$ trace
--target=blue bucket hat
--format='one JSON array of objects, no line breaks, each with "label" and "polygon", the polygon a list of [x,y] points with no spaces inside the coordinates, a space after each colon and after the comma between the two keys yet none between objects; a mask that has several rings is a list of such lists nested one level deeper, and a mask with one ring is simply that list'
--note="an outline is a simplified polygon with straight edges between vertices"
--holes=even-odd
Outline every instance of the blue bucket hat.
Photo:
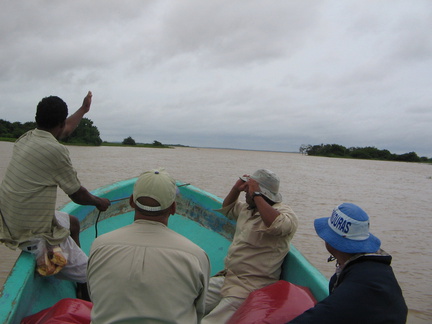
[{"label": "blue bucket hat", "polygon": [[366,212],[356,205],[351,203],[343,203],[335,208],[332,213],[331,217],[319,218],[314,221],[314,227],[319,237],[320,237],[334,248],[342,252],[349,253],[372,253],[378,251],[381,244],[380,240],[369,232],[369,217]]}]

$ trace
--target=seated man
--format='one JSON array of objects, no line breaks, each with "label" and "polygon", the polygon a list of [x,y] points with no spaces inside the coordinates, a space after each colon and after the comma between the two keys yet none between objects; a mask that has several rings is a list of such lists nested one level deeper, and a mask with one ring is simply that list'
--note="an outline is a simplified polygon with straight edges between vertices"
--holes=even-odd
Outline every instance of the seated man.
[{"label": "seated man", "polygon": [[[211,278],[206,304],[206,315],[201,323],[213,323],[217,324],[224,323],[231,317],[251,292],[277,282],[280,278],[282,262],[289,251],[290,244],[298,225],[297,217],[289,206],[281,203],[282,197],[279,191],[279,177],[271,171],[264,169],[259,169],[251,176],[246,175],[237,180],[223,202],[223,207],[219,212],[237,220],[236,230],[225,261],[225,269],[222,274]],[[237,200],[242,191],[246,192],[246,203]]]},{"label": "seated man", "polygon": [[88,268],[88,283],[91,300],[94,304],[92,311],[92,324],[107,323],[179,323],[190,324],[199,323],[204,313],[206,290],[207,292],[210,268],[208,256],[202,249],[183,236],[167,228],[169,216],[176,213],[176,197],[177,189],[174,179],[162,169],[144,172],[137,180],[129,203],[135,210],[134,223],[100,236],[93,242],[90,253]]},{"label": "seated man", "polygon": [[369,232],[369,216],[359,207],[350,203],[343,203],[334,209],[331,217],[316,219],[314,224],[316,232],[325,242],[326,248],[331,255],[330,259],[337,259],[336,272],[330,280],[330,295],[315,306],[289,322],[294,324],[339,324],[351,323],[350,324],[406,323],[407,309],[401,290],[390,265],[392,257],[380,249],[381,241]]},{"label": "seated man", "polygon": [[[57,141],[70,135],[78,125],[82,118],[90,109],[92,98],[92,93],[88,92],[81,107],[73,114],[68,117],[68,108],[66,104],[61,98],[54,96],[43,98],[37,106],[36,117],[37,128],[24,134],[15,142],[12,156],[0,188],[0,241],[12,249],[20,248],[24,251],[41,255],[38,259],[38,264],[43,263],[43,269],[38,267],[44,275],[54,274],[56,271],[51,261],[44,257],[46,249],[61,249],[67,257],[67,263],[57,275],[62,279],[78,282],[78,293],[81,297],[86,299],[86,278],[87,256],[79,247],[79,235],[80,227],[78,219],[63,212],[55,211],[58,186],[76,203],[83,205],[92,205],[104,212],[111,205],[108,199],[95,196],[82,186],[72,165],[67,148]],[[61,256],[61,252],[56,252],[57,256]]]}]

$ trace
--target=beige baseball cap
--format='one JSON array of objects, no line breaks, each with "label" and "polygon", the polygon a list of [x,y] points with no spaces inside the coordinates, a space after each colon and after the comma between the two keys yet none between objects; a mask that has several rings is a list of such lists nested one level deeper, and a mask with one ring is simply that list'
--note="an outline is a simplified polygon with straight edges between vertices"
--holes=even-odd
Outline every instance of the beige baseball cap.
[{"label": "beige baseball cap", "polygon": [[[133,199],[135,204],[141,209],[147,211],[159,211],[170,207],[176,198],[177,189],[175,180],[166,172],[164,168],[160,168],[144,172],[140,175],[135,184],[133,192]],[[149,197],[157,201],[160,206],[152,207],[143,205],[136,200],[141,197]]]}]

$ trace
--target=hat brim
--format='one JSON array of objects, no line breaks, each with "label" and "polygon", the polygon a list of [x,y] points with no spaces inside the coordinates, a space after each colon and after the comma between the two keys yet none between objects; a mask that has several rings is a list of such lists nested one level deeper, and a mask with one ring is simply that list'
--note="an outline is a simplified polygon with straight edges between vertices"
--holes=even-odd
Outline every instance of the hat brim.
[{"label": "hat brim", "polygon": [[262,194],[275,203],[280,203],[282,200],[282,195],[279,193],[275,194],[272,192],[261,186],[260,186]]},{"label": "hat brim", "polygon": [[[276,194],[268,190],[261,184],[259,184],[260,186],[261,193],[266,197],[275,203],[279,203],[282,202],[282,196],[280,193],[276,193]],[[238,177],[245,182],[247,182],[248,181],[250,177],[246,177],[242,176],[244,177]]]},{"label": "hat brim", "polygon": [[315,230],[318,236],[333,247],[339,251],[347,253],[372,253],[378,251],[381,245],[381,243],[379,239],[370,233],[369,232],[369,237],[365,240],[352,240],[341,236],[336,233],[329,227],[328,222],[328,216],[323,218],[315,219],[314,224]]}]

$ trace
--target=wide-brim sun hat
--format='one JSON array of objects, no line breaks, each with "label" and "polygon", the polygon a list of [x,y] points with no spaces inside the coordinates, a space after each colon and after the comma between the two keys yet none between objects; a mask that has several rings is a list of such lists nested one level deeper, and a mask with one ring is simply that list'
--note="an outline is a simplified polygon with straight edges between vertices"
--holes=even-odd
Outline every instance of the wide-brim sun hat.
[{"label": "wide-brim sun hat", "polygon": [[331,217],[327,217],[316,219],[314,222],[314,226],[317,234],[326,242],[339,251],[347,253],[372,253],[378,251],[381,245],[380,240],[375,236],[369,232],[370,223],[368,214],[357,205],[350,203],[344,203],[334,208]]},{"label": "wide-brim sun hat", "polygon": [[[260,169],[251,174],[250,178],[258,182],[260,188],[260,192],[269,199],[274,202],[278,203],[282,201],[282,196],[279,192],[279,187],[280,181],[278,176],[273,172],[269,170],[265,169]],[[241,178],[245,181],[249,180],[244,177]]]}]

